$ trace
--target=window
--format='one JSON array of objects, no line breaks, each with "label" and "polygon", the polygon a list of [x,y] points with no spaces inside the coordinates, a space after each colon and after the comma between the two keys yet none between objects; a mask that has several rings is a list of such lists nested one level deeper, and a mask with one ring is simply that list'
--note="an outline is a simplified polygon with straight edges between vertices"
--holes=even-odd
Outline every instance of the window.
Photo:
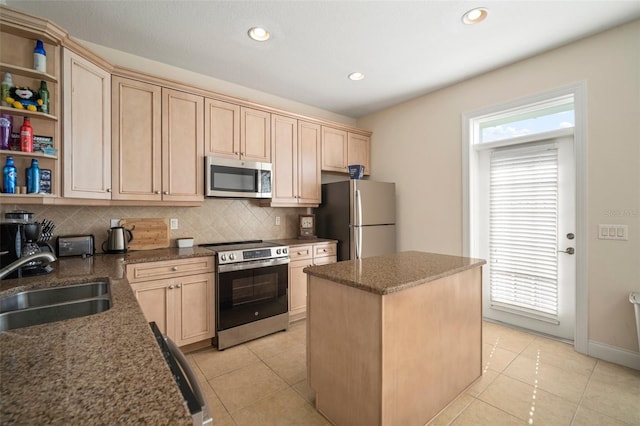
[{"label": "window", "polygon": [[568,95],[529,105],[525,108],[520,108],[504,111],[499,114],[494,114],[474,120],[476,137],[474,139],[476,143],[487,143],[557,130],[565,128],[573,128],[575,124],[574,104],[573,95]]}]

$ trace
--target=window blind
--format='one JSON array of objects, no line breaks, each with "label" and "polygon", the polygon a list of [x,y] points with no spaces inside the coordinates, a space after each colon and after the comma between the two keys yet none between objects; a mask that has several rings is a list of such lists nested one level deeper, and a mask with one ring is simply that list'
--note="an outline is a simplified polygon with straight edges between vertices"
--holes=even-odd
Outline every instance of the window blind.
[{"label": "window blind", "polygon": [[492,151],[490,163],[489,243],[490,247],[490,291],[492,307],[535,318],[557,321],[558,307],[558,275],[557,252],[558,202],[558,151],[555,142],[525,147],[509,148]]}]

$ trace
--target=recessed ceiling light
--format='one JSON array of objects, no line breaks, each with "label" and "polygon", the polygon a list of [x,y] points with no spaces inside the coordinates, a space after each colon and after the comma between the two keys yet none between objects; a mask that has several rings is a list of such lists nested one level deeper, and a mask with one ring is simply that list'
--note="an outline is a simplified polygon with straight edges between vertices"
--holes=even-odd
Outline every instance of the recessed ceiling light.
[{"label": "recessed ceiling light", "polygon": [[488,9],[481,7],[470,10],[463,15],[462,20],[464,24],[471,25],[476,24],[485,20],[488,15]]},{"label": "recessed ceiling light", "polygon": [[265,28],[259,27],[254,27],[250,29],[249,28],[248,34],[250,38],[256,41],[266,41],[270,38],[270,34]]},{"label": "recessed ceiling light", "polygon": [[355,81],[363,80],[365,77],[366,76],[362,73],[358,72],[352,72],[354,73],[350,73],[348,76],[349,79]]}]

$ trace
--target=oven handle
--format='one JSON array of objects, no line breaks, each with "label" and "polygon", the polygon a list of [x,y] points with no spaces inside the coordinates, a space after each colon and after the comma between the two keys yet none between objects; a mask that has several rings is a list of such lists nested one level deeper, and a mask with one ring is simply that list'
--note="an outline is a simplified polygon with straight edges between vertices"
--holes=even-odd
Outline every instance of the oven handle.
[{"label": "oven handle", "polygon": [[167,336],[163,335],[163,337],[172,355],[187,377],[195,396],[202,408],[202,424],[204,425],[212,423],[212,418],[203,393],[199,385],[198,381],[185,356],[175,343]]},{"label": "oven handle", "polygon": [[279,257],[281,258],[268,259],[252,261],[221,265],[218,266],[218,273],[222,273],[227,272],[244,270],[261,268],[266,267],[282,265],[288,264],[291,260],[287,257]]}]

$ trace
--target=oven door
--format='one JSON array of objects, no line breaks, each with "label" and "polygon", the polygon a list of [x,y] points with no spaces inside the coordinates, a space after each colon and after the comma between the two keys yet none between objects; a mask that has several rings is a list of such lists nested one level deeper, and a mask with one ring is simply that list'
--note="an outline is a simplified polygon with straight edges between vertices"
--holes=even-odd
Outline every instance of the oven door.
[{"label": "oven door", "polygon": [[216,278],[216,323],[218,331],[224,330],[288,312],[288,258],[273,259],[247,262],[219,266]]}]

